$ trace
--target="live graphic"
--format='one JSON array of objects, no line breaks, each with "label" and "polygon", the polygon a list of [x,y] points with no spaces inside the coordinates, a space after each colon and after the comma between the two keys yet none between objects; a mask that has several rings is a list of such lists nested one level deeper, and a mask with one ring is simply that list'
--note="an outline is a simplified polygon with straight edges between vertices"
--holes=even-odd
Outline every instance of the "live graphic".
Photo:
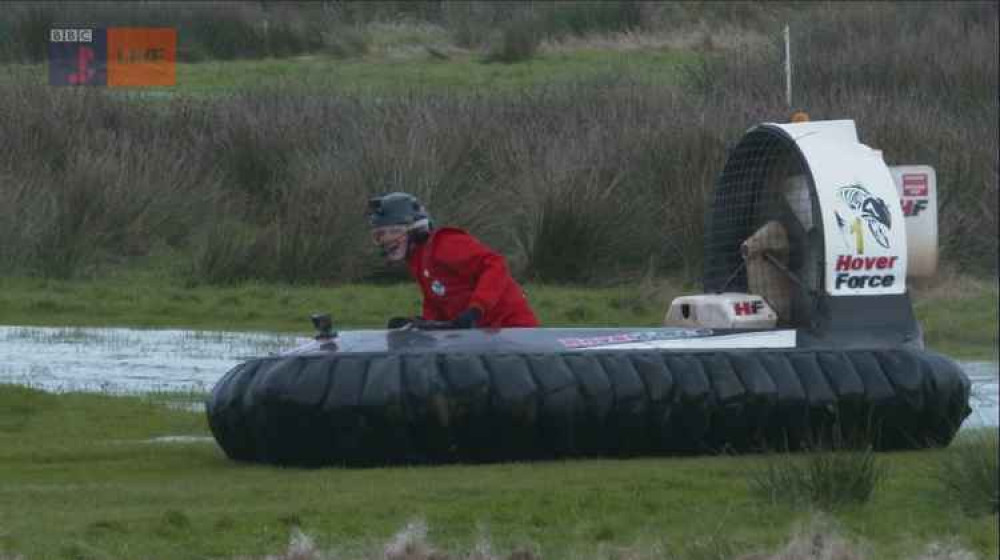
[{"label": "live graphic", "polygon": [[175,62],[176,58],[176,30],[171,28],[80,28],[54,28],[49,30],[48,55],[50,84],[64,86],[101,86],[124,87],[172,86],[176,84]]}]

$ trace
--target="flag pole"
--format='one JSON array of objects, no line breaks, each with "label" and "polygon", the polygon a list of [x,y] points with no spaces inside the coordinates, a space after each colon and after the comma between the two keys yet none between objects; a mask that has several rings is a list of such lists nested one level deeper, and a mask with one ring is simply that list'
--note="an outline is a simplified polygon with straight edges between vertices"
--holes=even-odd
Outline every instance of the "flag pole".
[{"label": "flag pole", "polygon": [[786,101],[790,111],[792,108],[792,74],[790,44],[790,27],[787,23],[784,29],[785,63],[786,93]]}]

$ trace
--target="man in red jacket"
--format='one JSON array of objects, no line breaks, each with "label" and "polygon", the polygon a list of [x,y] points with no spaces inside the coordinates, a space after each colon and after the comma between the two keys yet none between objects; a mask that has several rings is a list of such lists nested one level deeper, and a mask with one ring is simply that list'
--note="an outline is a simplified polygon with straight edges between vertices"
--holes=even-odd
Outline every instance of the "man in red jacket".
[{"label": "man in red jacket", "polygon": [[416,280],[423,294],[423,309],[420,317],[391,319],[388,328],[397,328],[412,324],[418,328],[535,327],[539,324],[520,287],[510,274],[503,257],[461,229],[447,227],[435,228],[426,210],[414,196],[399,191],[371,198],[368,204],[368,217],[374,240],[390,263],[406,261],[412,277]]}]

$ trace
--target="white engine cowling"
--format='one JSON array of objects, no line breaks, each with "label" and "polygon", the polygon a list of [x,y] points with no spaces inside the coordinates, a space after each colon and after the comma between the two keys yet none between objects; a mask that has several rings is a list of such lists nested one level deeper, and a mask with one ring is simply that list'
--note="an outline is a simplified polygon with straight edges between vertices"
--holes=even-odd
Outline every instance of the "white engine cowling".
[{"label": "white engine cowling", "polygon": [[[930,277],[936,273],[938,262],[938,223],[936,177],[935,169],[926,165],[902,165],[889,167],[903,211],[907,252],[907,277]],[[788,197],[801,196],[808,189],[804,177],[800,175],[788,179],[783,189]],[[799,217],[807,227],[811,227],[810,216],[806,214]]]},{"label": "white engine cowling", "polygon": [[938,230],[936,174],[932,167],[924,165],[906,165],[889,167],[902,205],[906,230],[908,267],[907,272],[908,277],[930,277],[936,273],[938,262]]},{"label": "white engine cowling", "polygon": [[772,328],[776,326],[777,315],[764,298],[760,296],[741,293],[724,293],[720,294],[704,294],[679,297],[673,300],[664,321],[664,326],[675,327],[698,327],[727,329],[750,328]]}]

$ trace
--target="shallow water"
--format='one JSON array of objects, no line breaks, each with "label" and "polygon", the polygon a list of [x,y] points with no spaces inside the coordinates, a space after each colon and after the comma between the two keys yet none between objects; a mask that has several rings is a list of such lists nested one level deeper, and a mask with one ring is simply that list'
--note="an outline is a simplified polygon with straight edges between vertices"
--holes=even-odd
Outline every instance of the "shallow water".
[{"label": "shallow water", "polygon": [[306,339],[285,334],[174,330],[148,330],[117,328],[57,328],[0,326],[0,383],[16,383],[55,392],[78,391],[97,391],[109,393],[170,392],[204,392],[210,390],[217,380],[233,366],[251,357],[270,354],[299,344]]},{"label": "shallow water", "polygon": [[959,362],[962,367],[972,382],[970,401],[973,412],[963,423],[962,428],[1000,425],[1000,384],[998,380],[998,364],[990,362]]},{"label": "shallow water", "polygon": [[[96,391],[115,394],[159,392],[207,392],[223,374],[239,363],[251,357],[279,352],[302,344],[309,337],[284,334],[178,330],[149,330],[114,328],[59,328],[0,326],[0,383],[24,385],[54,392],[77,391]],[[1000,387],[997,362],[960,362],[972,382],[972,413],[962,427],[1000,426]]]}]

